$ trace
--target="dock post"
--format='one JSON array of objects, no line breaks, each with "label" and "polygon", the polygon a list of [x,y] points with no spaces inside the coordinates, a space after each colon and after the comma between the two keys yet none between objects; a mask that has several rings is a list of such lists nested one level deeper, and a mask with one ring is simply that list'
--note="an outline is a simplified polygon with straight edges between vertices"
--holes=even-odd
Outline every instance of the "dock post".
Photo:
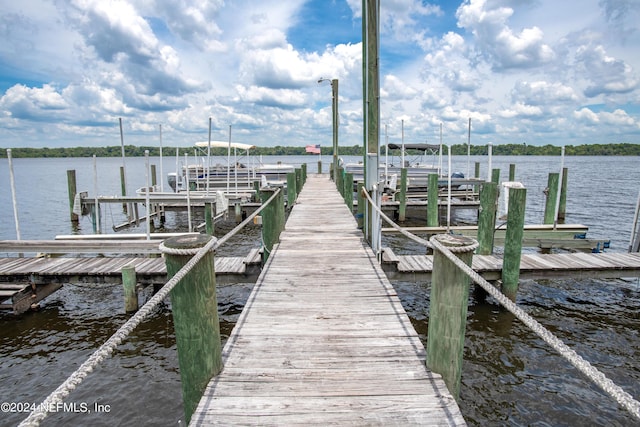
[{"label": "dock post", "polygon": [[365,206],[367,202],[364,197],[362,193],[364,187],[364,183],[360,180],[357,184],[357,198],[358,202],[357,207],[357,215],[356,213],[357,227],[359,229],[363,229],[364,219]]},{"label": "dock post", "polygon": [[500,169],[499,169],[495,168],[497,169],[492,169],[492,177],[491,182],[493,182],[497,184],[499,184],[500,176]]},{"label": "dock post", "polygon": [[76,170],[67,170],[68,191],[70,214],[70,220],[73,222],[78,222],[79,220],[78,215],[74,213],[74,208],[75,198],[77,193]]},{"label": "dock post", "polygon": [[400,222],[404,222],[406,218],[407,193],[407,167],[403,167],[401,170],[400,193],[399,198],[399,204],[398,219]]},{"label": "dock post", "polygon": [[295,168],[296,180],[296,190],[298,194],[301,190],[303,185],[302,174],[302,169],[300,168]]},{"label": "dock post", "polygon": [[304,163],[301,165],[302,175],[302,184],[306,183],[307,175],[307,165],[308,164]]},{"label": "dock post", "polygon": [[137,281],[135,266],[131,265],[127,265],[121,269],[122,280],[124,291],[124,300],[125,312],[128,313],[134,312],[138,310],[138,298],[136,289]]},{"label": "dock post", "polygon": [[[480,162],[475,162],[474,167],[474,177],[477,179],[481,178],[480,177]],[[477,193],[479,192],[479,187],[478,185],[474,185],[474,192]]]},{"label": "dock post", "polygon": [[215,227],[214,218],[216,214],[215,209],[215,204],[207,202],[205,205],[204,213],[205,215],[205,224],[206,234],[212,236],[215,231]]},{"label": "dock post", "polygon": [[559,173],[549,173],[548,178],[548,182],[547,187],[545,190],[546,198],[543,224],[554,224],[555,220],[555,206],[557,198],[559,175]]},{"label": "dock post", "polygon": [[297,197],[296,176],[295,172],[288,172],[287,175],[287,206],[289,210],[292,209]]},{"label": "dock post", "polygon": [[[264,247],[263,256],[263,263],[266,263],[274,245],[279,242],[279,237],[280,233],[284,227],[284,204],[281,190],[279,195],[268,205],[262,210],[262,238]],[[263,205],[278,189],[267,187],[262,187],[260,194]]]},{"label": "dock post", "polygon": [[317,168],[318,172],[316,173],[321,174],[322,174],[322,161],[320,160],[318,160],[317,164],[318,170]]},{"label": "dock post", "polygon": [[236,201],[234,204],[234,210],[236,224],[242,222],[242,205],[240,201]]},{"label": "dock post", "polygon": [[[126,185],[125,170],[124,166],[120,166],[120,170],[121,190],[121,194],[123,197],[127,196]],[[126,203],[123,203],[122,208],[123,208],[123,212],[126,213],[128,212],[128,207]]]},{"label": "dock post", "polygon": [[353,212],[353,173],[346,173],[344,181],[344,199],[346,204],[351,212]]},{"label": "dock post", "polygon": [[438,175],[435,173],[430,173],[428,176],[427,206],[427,227],[437,227],[439,224],[438,194]]},{"label": "dock post", "polygon": [[524,233],[524,223],[526,199],[526,188],[509,188],[509,201],[506,233],[505,238],[502,272],[502,292],[513,301],[515,301],[518,288],[523,235]]},{"label": "dock post", "polygon": [[[434,372],[441,374],[451,394],[458,400],[460,388],[469,290],[471,278],[438,250],[434,252],[427,341],[427,366]],[[469,266],[472,262],[474,240],[468,237],[448,234],[441,234],[434,237],[442,245],[453,248],[462,248],[467,247],[471,249],[463,252],[456,252],[456,256]]]},{"label": "dock post", "polygon": [[560,201],[558,212],[558,220],[564,220],[566,216],[567,189],[568,181],[567,177],[568,173],[568,168],[563,168],[561,188]]},{"label": "dock post", "polygon": [[337,188],[342,197],[344,198],[344,170],[342,167],[338,167],[337,176]]},{"label": "dock post", "polygon": [[509,180],[510,182],[515,181],[515,173],[516,165],[514,164],[510,164],[509,167]]},{"label": "dock post", "polygon": [[156,166],[155,164],[151,164],[150,167],[150,172],[151,186],[155,187],[157,184],[157,175]]},{"label": "dock post", "polygon": [[498,185],[493,182],[483,182],[480,187],[480,209],[478,221],[478,242],[479,244],[477,252],[480,255],[490,255],[493,253],[496,216],[498,201]]},{"label": "dock post", "polygon": [[333,175],[334,177],[333,170],[334,166],[333,163],[330,163],[329,166],[329,175],[331,180],[334,180]]},{"label": "dock post", "polygon": [[[214,252],[209,252],[191,270],[170,293],[182,387],[185,420],[188,425],[210,379],[222,370],[222,351],[218,313],[214,265]],[[164,245],[170,250],[196,251],[208,243],[211,237],[202,234],[175,237],[165,240]],[[191,259],[193,255],[178,255],[166,251],[166,265],[168,277],[172,277]]]}]

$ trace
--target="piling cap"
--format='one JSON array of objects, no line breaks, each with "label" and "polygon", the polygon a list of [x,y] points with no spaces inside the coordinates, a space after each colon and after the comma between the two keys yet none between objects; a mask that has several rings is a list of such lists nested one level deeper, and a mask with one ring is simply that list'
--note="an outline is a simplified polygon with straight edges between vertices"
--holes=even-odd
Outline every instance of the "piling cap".
[{"label": "piling cap", "polygon": [[438,240],[438,242],[445,246],[450,247],[460,247],[473,246],[477,245],[476,240],[466,236],[451,234],[439,234],[433,237]]},{"label": "piling cap", "polygon": [[195,249],[204,247],[210,240],[211,236],[203,234],[189,234],[187,235],[172,237],[164,241],[164,245],[168,248],[175,249]]}]

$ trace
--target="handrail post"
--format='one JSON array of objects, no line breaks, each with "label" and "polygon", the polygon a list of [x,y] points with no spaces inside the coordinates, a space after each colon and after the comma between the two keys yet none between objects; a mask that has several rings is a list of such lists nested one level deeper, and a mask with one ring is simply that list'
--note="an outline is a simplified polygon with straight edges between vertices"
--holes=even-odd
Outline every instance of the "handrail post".
[{"label": "handrail post", "polygon": [[344,184],[344,199],[346,204],[351,212],[353,212],[353,173],[345,173]]},{"label": "handrail post", "polygon": [[480,209],[478,221],[478,234],[477,234],[479,246],[477,252],[480,255],[489,255],[493,253],[497,205],[498,201],[498,187],[496,183],[492,182],[483,182],[480,187]]},{"label": "handrail post", "polygon": [[428,176],[427,205],[427,225],[430,227],[437,227],[439,224],[438,194],[438,174],[434,173],[430,173]]},{"label": "handrail post", "polygon": [[[439,250],[435,250],[434,253],[427,342],[427,366],[434,372],[441,374],[451,394],[458,400],[460,389],[469,289],[471,279]],[[433,237],[442,245],[453,248],[461,248],[468,247],[469,251],[457,252],[454,254],[467,265],[471,266],[475,240],[468,237],[448,234],[441,234]]]},{"label": "handrail post", "polygon": [[297,198],[297,192],[298,190],[296,184],[296,176],[295,172],[288,172],[287,175],[287,206],[289,210],[293,208],[293,206]]},{"label": "handrail post", "polygon": [[526,188],[509,188],[509,202],[503,261],[502,272],[502,292],[513,301],[515,301],[518,288],[521,258],[522,243],[524,232],[524,224],[526,197]]},{"label": "handrail post", "polygon": [[273,195],[277,190],[280,193],[262,210],[262,238],[264,247],[263,256],[263,263],[266,263],[273,248],[274,244],[278,243],[280,233],[284,227],[284,206],[282,192],[278,189],[267,187],[263,187],[260,193],[262,204],[266,203]]},{"label": "handrail post", "polygon": [[[210,379],[222,370],[222,348],[221,344],[217,302],[213,252],[208,252],[170,292],[182,387],[185,418],[187,425],[199,402]],[[167,248],[175,250],[196,251],[206,245],[212,237],[200,234],[196,235],[181,236],[168,239],[163,243]],[[177,255],[167,252],[165,256],[168,277],[172,277],[191,259],[193,255]]]}]

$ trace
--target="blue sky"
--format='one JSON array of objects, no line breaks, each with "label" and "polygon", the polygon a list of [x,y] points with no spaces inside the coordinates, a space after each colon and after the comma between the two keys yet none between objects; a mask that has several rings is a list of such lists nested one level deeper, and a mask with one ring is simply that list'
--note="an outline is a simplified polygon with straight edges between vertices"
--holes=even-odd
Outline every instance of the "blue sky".
[{"label": "blue sky", "polygon": [[[320,144],[331,145],[331,88],[317,83],[319,77],[340,79],[340,143],[349,146],[362,143],[361,0],[214,0],[195,2],[188,0],[25,0],[4,4],[0,16],[0,148],[119,145],[118,118],[123,117],[126,144],[157,145],[160,124],[165,146],[189,146],[208,137],[208,119],[212,119],[214,139],[226,140],[230,124],[234,140],[263,146]],[[567,145],[589,143],[640,143],[640,3],[636,0],[479,0],[453,1],[383,0],[381,7],[381,125],[388,125],[390,142],[400,142],[400,122],[404,122],[405,142],[436,141],[442,122],[444,143],[466,143],[468,118],[472,119],[472,144],[515,143]]]}]

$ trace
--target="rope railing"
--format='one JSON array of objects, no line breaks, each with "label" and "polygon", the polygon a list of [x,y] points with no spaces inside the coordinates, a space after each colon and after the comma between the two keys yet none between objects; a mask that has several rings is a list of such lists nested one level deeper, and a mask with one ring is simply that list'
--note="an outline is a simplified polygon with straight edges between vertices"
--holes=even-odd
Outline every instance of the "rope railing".
[{"label": "rope railing", "polygon": [[575,367],[635,417],[640,420],[640,403],[601,372],[550,332],[496,288],[454,254],[459,248],[452,248],[444,246],[433,237],[428,241],[413,234],[403,229],[386,216],[372,200],[367,191],[363,187],[363,193],[368,201],[381,216],[394,228],[410,239],[416,242],[439,251],[464,272],[477,284],[521,321]]},{"label": "rope railing", "polygon": [[68,395],[79,386],[84,379],[93,371],[98,364],[111,355],[118,345],[120,345],[129,334],[168,296],[170,292],[190,271],[208,252],[215,250],[225,243],[258,215],[282,190],[278,189],[271,197],[241,223],[220,239],[213,238],[194,254],[192,250],[183,251],[167,248],[161,242],[160,247],[165,252],[173,253],[179,251],[178,255],[193,255],[191,259],[145,304],[102,345],[74,372],[55,390],[43,401],[30,412],[29,416],[20,423],[18,427],[37,426],[45,419],[49,412],[55,412],[57,408]]}]

